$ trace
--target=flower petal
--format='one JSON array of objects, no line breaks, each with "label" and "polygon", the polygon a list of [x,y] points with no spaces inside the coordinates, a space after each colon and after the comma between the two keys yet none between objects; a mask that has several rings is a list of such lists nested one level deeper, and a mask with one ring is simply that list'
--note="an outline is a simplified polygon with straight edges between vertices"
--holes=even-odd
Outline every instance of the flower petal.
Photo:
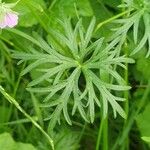
[{"label": "flower petal", "polygon": [[7,12],[9,13],[6,13],[5,17],[5,21],[4,21],[8,27],[12,28],[13,27],[17,25],[18,23],[18,15],[17,14],[12,12]]},{"label": "flower petal", "polygon": [[2,29],[6,27],[7,26],[5,22],[4,21],[3,19],[0,23],[0,28]]}]

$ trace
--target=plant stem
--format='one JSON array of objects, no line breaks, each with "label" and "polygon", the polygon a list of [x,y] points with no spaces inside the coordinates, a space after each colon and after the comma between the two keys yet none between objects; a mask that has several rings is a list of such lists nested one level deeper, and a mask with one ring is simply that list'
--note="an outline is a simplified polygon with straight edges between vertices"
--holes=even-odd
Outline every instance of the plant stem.
[{"label": "plant stem", "polygon": [[87,124],[86,122],[85,122],[80,134],[79,137],[78,141],[81,141],[83,135],[85,131]]},{"label": "plant stem", "polygon": [[24,69],[26,65],[26,63],[24,63],[20,71],[20,73],[16,83],[14,87],[13,97],[16,97],[16,94],[20,83],[22,75],[21,77],[21,73]]},{"label": "plant stem", "polygon": [[[129,114],[129,91],[125,91],[124,94],[124,98],[126,99],[124,109],[127,117],[125,121],[124,120],[124,124],[123,131],[125,129],[125,125],[126,125]],[[129,81],[128,74],[128,63],[126,63],[125,75],[124,78],[127,85],[129,84],[129,82],[128,79]],[[123,146],[123,150],[126,149],[124,150],[129,150],[129,138],[128,135],[125,141]],[[129,55],[128,52],[128,46],[126,38],[127,40],[127,37],[126,37],[124,45],[123,45],[125,49],[125,55],[128,56]],[[125,10],[125,8],[122,8],[122,12],[126,11]],[[127,16],[131,13],[129,12],[125,15]],[[122,0],[122,5],[124,2],[124,0]]]},{"label": "plant stem", "polygon": [[96,145],[96,149],[94,150],[99,150],[101,138],[103,128],[104,118],[102,118],[100,123],[98,135]]},{"label": "plant stem", "polygon": [[[129,115],[129,93],[128,92],[130,91],[125,91],[124,94],[124,98],[126,99],[124,109],[127,117],[125,121],[124,122],[124,129]],[[126,64],[126,68],[127,68],[125,71],[125,81],[128,86],[128,64]],[[124,144],[125,146],[124,145],[125,149],[125,150],[129,150],[129,142],[128,135]],[[127,51],[126,54],[128,53]]]},{"label": "plant stem", "polygon": [[[18,76],[16,83],[13,88],[14,88],[13,95],[14,99],[16,97],[16,93],[20,83],[21,79],[21,73],[19,74],[19,78]],[[9,108],[8,117],[9,115],[8,120],[9,122],[13,109],[12,103]],[[20,72],[24,69],[26,64],[25,62],[22,67]]]},{"label": "plant stem", "polygon": [[108,150],[108,117],[104,118],[105,117],[102,117],[99,128],[98,137],[97,139],[96,146],[95,150],[99,150],[100,148],[101,138],[103,134],[103,140],[102,138],[103,142],[102,146],[103,148],[101,149],[106,150]]},{"label": "plant stem", "polygon": [[30,92],[32,101],[33,103],[34,109],[36,114],[38,118],[39,124],[42,126],[40,127],[44,127],[44,124],[41,111],[39,105],[39,103],[35,96],[32,92]]},{"label": "plant stem", "polygon": [[95,150],[100,150],[100,145],[102,136],[103,134],[102,149],[104,150],[108,150],[108,117],[104,118],[105,117],[102,117],[99,128],[99,130],[97,139],[96,146]]},{"label": "plant stem", "polygon": [[[101,114],[100,113],[100,118],[102,118],[102,123],[99,130],[102,130],[102,133],[99,132],[99,134],[102,134],[98,136],[104,135],[103,136],[102,141],[102,149],[104,150],[108,150],[108,135],[109,137],[108,132],[108,113],[106,117],[104,117],[103,112],[103,110]],[[111,82],[110,78],[108,73],[104,71],[101,71],[100,74],[102,79],[107,82]],[[101,141],[100,139],[99,143]]]},{"label": "plant stem", "polygon": [[119,136],[114,145],[112,149],[112,150],[116,150],[118,147],[116,146],[121,146],[128,135],[129,132],[133,124],[135,119],[136,119],[137,116],[140,112],[144,106],[147,100],[147,98],[150,92],[150,79],[148,82],[148,85],[146,89],[139,105],[138,104],[138,108],[134,109],[131,110],[133,110],[129,118],[128,117],[128,121],[127,121],[124,129],[122,134]]},{"label": "plant stem", "polygon": [[38,128],[48,140],[52,148],[52,150],[54,150],[54,146],[53,141],[50,136],[46,133],[38,123],[34,120],[33,119],[31,116],[26,113],[24,109],[20,106],[18,102],[5,91],[1,85],[0,86],[0,91],[5,98],[11,103],[14,104],[17,109],[21,112],[32,122],[34,126]]},{"label": "plant stem", "polygon": [[123,16],[128,13],[134,10],[132,9],[130,10],[128,10],[120,13],[106,20],[105,20],[97,25],[95,31],[96,31],[104,25],[110,22],[111,22],[116,19],[122,16]]},{"label": "plant stem", "polygon": [[103,150],[108,150],[108,115],[105,119],[104,117],[103,130]]}]

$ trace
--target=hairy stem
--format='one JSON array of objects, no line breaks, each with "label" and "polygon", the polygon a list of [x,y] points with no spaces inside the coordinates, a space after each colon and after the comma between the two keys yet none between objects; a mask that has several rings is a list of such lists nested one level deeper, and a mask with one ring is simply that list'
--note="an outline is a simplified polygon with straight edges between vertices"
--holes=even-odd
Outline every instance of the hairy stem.
[{"label": "hairy stem", "polygon": [[8,101],[14,105],[15,105],[16,108],[26,116],[26,118],[27,118],[32,122],[34,126],[38,128],[48,140],[53,150],[54,150],[54,146],[53,141],[51,138],[41,127],[34,119],[33,121],[33,118],[25,112],[25,110],[20,106],[18,102],[5,91],[1,85],[0,86],[0,93],[2,93],[2,94]]}]

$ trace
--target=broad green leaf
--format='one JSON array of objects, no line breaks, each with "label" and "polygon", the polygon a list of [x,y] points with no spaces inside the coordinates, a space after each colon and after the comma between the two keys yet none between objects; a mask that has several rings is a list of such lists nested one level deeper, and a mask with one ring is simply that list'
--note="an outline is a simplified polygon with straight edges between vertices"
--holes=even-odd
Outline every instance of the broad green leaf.
[{"label": "broad green leaf", "polygon": [[150,74],[149,65],[150,67],[150,60],[148,58],[144,58],[142,55],[137,61],[136,69],[137,67],[137,69],[140,73],[141,75],[142,73],[142,78],[143,76],[145,80],[149,80]]},{"label": "broad green leaf", "polygon": [[20,18],[19,16],[19,25],[25,27],[30,27],[38,23],[37,19],[35,17],[31,11],[30,10],[28,6],[29,5],[34,8],[35,12],[36,10],[36,13],[40,15],[46,7],[45,2],[42,0],[21,0],[17,5],[15,8],[15,9],[19,14]]},{"label": "broad green leaf", "polygon": [[78,10],[78,14],[81,16],[92,16],[93,14],[92,8],[91,8],[89,0],[75,1],[77,0],[66,0],[64,3],[64,0],[58,0],[60,1],[56,1],[54,5],[51,8],[51,5],[49,9],[51,9],[49,10],[55,12],[55,14],[57,17],[64,11],[65,14],[68,15],[75,16],[76,14],[75,6],[76,6]]},{"label": "broad green leaf", "polygon": [[150,117],[149,116],[150,104],[148,104],[143,111],[144,112],[142,112],[138,115],[136,119],[137,125],[140,131],[141,135],[141,136],[145,136],[149,137],[150,135]]},{"label": "broad green leaf", "polygon": [[143,140],[146,142],[150,143],[150,137],[146,137],[145,136],[141,137],[142,139]]},{"label": "broad green leaf", "polygon": [[35,150],[37,149],[30,144],[27,144],[19,142],[15,142],[9,133],[3,133],[1,134],[0,135],[0,149],[3,150],[19,150],[17,149],[23,150],[27,150],[25,149],[31,150]]}]

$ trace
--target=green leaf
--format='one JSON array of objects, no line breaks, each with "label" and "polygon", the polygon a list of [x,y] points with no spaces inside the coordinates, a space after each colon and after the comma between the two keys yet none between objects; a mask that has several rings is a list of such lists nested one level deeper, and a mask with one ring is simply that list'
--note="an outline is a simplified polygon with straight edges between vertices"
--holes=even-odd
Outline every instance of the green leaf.
[{"label": "green leaf", "polygon": [[0,149],[3,150],[18,150],[19,149],[24,150],[28,149],[29,150],[35,150],[37,149],[30,144],[27,144],[19,142],[15,142],[9,133],[3,133],[1,134],[0,135]]},{"label": "green leaf", "polygon": [[62,12],[62,10],[64,11],[65,15],[68,15],[69,13],[69,16],[75,16],[76,14],[75,5],[78,11],[78,14],[81,16],[91,16],[93,15],[93,11],[90,4],[89,0],[75,1],[77,0],[65,0],[65,3],[64,0],[58,0],[60,1],[56,1],[53,5],[54,6],[50,6],[49,10],[53,11],[55,15],[55,16],[59,17]]},{"label": "green leaf", "polygon": [[150,103],[148,103],[148,104],[143,111],[143,112],[138,115],[136,119],[137,125],[141,133],[141,137],[142,136],[150,137],[150,120],[149,113],[150,107]]},{"label": "green leaf", "polygon": [[136,66],[137,70],[141,73],[139,74],[142,74],[142,76],[145,80],[149,80],[150,74],[149,65],[150,67],[150,60],[148,58],[144,58],[143,56],[141,57],[137,60]]},{"label": "green leaf", "polygon": [[[22,52],[14,52],[13,56],[18,59],[21,59],[21,62],[28,61],[28,65],[21,73],[21,75],[31,72],[35,73],[35,77],[28,85],[28,91],[40,94],[45,97],[43,97],[44,104],[41,104],[41,108],[50,108],[50,116],[49,131],[53,130],[57,122],[60,122],[62,113],[68,124],[72,124],[69,112],[72,111],[73,116],[77,110],[85,121],[94,123],[96,106],[101,107],[106,117],[108,110],[108,103],[112,106],[114,113],[114,117],[118,113],[125,119],[126,115],[121,107],[118,103],[125,100],[124,98],[116,96],[119,91],[123,91],[131,89],[126,85],[124,80],[115,68],[118,66],[120,66],[126,69],[126,63],[134,63],[134,60],[125,56],[119,56],[117,51],[118,43],[123,38],[119,37],[108,43],[102,38],[98,39],[93,42],[93,35],[96,19],[95,17],[92,18],[86,30],[83,28],[83,24],[80,18],[76,25],[73,25],[70,18],[66,18],[64,14],[64,20],[58,20],[63,29],[63,31],[52,30],[50,31],[54,37],[57,41],[57,44],[48,44],[39,34],[33,33],[36,40],[30,36],[17,30],[13,31],[15,33],[27,39],[34,44],[35,44],[36,48],[30,48],[26,53]],[[108,79],[106,82],[102,72],[104,72],[108,75]],[[64,45],[61,49],[62,51],[58,50],[58,45]],[[111,83],[107,82],[112,78],[116,79]],[[102,99],[98,98],[102,96]]]},{"label": "green leaf", "polygon": [[38,78],[36,79],[35,79],[28,84],[29,87],[32,86],[36,85],[44,81],[45,80],[47,80],[54,75],[58,73],[58,72],[66,69],[72,67],[72,63],[70,67],[70,64],[63,64],[58,66],[57,66],[51,69],[48,69],[45,74],[44,74]]},{"label": "green leaf", "polygon": [[80,134],[78,132],[65,128],[67,127],[61,126],[63,127],[60,127],[58,132],[54,135],[55,139],[55,143],[58,143],[55,145],[55,149],[58,150],[74,150],[79,149],[79,138]]},{"label": "green leaf", "polygon": [[150,137],[143,136],[142,138],[141,136],[142,140],[144,140],[146,142],[150,143]]},{"label": "green leaf", "polygon": [[25,27],[30,27],[38,23],[37,19],[35,17],[28,7],[28,5],[32,6],[34,10],[35,10],[38,15],[42,15],[41,14],[46,7],[45,2],[42,0],[21,0],[17,5],[15,8],[16,11],[20,14],[19,17],[20,15],[19,20],[19,25]]},{"label": "green leaf", "polygon": [[10,29],[12,30],[8,29],[7,28],[8,31],[18,35],[30,41],[34,44],[40,47],[41,47],[40,43],[31,36],[27,34],[26,33],[16,29]]},{"label": "green leaf", "polygon": [[88,27],[87,32],[85,36],[85,38],[83,44],[83,50],[86,48],[89,43],[91,38],[92,38],[92,33],[93,33],[96,21],[96,19],[97,18],[93,17]]}]

